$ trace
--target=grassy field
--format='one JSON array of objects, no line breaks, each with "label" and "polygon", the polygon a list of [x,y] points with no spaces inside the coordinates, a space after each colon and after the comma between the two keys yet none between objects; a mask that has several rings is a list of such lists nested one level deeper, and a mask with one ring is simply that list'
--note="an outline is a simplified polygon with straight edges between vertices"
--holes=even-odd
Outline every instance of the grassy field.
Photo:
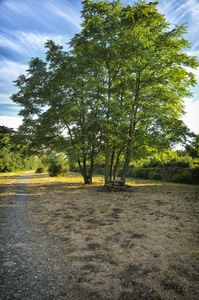
[{"label": "grassy field", "polygon": [[199,187],[194,186],[138,180],[128,181],[132,186],[128,191],[107,191],[103,186],[103,177],[94,177],[94,184],[90,186],[84,186],[81,176],[72,174],[66,178],[50,178],[46,175],[33,175],[28,190],[30,195],[30,215],[50,232],[54,232],[59,239],[60,247],[63,251],[63,261],[72,263],[76,268],[70,279],[71,281],[78,282],[82,289],[90,290],[97,297],[104,299],[199,299],[198,283],[199,259],[198,221],[199,211]]},{"label": "grassy field", "polygon": [[24,171],[21,171],[17,172],[12,172],[4,173],[0,173],[0,188],[8,184],[10,184],[14,181],[13,180],[20,176],[24,174]]},{"label": "grassy field", "polygon": [[[30,182],[27,188],[30,200],[28,208],[30,217],[34,219],[47,233],[56,235],[59,249],[59,255],[58,260],[62,260],[66,265],[72,265],[73,269],[69,277],[70,282],[82,290],[90,291],[94,299],[169,299],[199,299],[199,289],[198,285],[199,273],[199,241],[198,236],[199,230],[198,226],[199,206],[199,187],[195,186],[140,180],[127,180],[133,186],[125,191],[109,191],[103,186],[104,182],[103,177],[94,177],[94,184],[90,186],[85,186],[81,177],[77,174],[71,174],[66,178],[56,178],[50,177],[46,174],[32,174]],[[46,241],[45,249],[48,249],[50,241]]]}]

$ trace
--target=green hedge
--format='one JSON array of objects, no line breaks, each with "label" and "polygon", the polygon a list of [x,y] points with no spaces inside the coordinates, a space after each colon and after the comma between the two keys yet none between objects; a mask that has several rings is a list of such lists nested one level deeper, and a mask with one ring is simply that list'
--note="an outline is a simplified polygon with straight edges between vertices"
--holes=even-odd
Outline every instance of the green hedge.
[{"label": "green hedge", "polygon": [[136,178],[145,179],[157,180],[161,180],[179,183],[192,184],[199,184],[199,167],[191,169],[192,168],[183,168],[172,166],[165,168],[165,166],[161,168],[159,167],[154,168],[150,167],[138,167],[134,168],[132,177]]},{"label": "green hedge", "polygon": [[174,175],[171,181],[176,183],[180,183],[191,184],[193,183],[193,180],[191,172],[187,171],[183,172],[184,173]]}]

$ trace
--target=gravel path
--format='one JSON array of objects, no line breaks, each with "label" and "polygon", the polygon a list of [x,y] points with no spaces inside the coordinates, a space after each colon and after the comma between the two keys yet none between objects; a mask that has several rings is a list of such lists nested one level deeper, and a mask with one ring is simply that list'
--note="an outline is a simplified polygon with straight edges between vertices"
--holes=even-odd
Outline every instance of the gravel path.
[{"label": "gravel path", "polygon": [[[40,228],[28,216],[27,207],[28,209],[28,196],[25,190],[29,180],[29,175],[23,175],[15,180],[9,188],[10,197],[6,204],[0,207],[0,238],[1,242],[0,247],[0,300],[13,299],[46,299],[87,299],[81,296],[81,292],[75,287],[70,285],[68,278],[69,270],[66,265],[63,265],[60,254],[59,244],[56,239],[56,235],[49,235],[44,228]],[[46,248],[46,243],[51,246]]]}]

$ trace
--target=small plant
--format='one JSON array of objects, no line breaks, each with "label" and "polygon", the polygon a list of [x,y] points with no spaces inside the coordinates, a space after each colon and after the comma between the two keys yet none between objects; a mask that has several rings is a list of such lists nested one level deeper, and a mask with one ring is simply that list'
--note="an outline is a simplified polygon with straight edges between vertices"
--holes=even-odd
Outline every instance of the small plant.
[{"label": "small plant", "polygon": [[69,172],[69,165],[68,161],[66,157],[63,153],[59,154],[56,154],[52,155],[50,159],[50,163],[48,171],[50,176],[52,177],[61,176],[67,176]]},{"label": "small plant", "polygon": [[43,167],[39,167],[38,169],[37,167],[36,173],[41,173],[45,172],[44,168]]}]

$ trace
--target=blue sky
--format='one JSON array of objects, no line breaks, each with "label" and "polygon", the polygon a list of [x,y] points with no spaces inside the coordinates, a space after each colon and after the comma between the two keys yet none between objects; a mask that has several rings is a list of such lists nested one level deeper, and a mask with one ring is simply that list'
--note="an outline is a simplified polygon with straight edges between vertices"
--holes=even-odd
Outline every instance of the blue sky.
[{"label": "blue sky", "polygon": [[[82,7],[81,0],[0,0],[0,125],[11,127],[16,129],[21,123],[21,117],[18,116],[19,108],[10,100],[10,96],[17,91],[12,82],[20,75],[24,73],[27,68],[31,57],[36,57],[45,58],[45,53],[44,44],[48,39],[52,39],[57,43],[61,45],[66,45],[74,35],[76,33],[80,32],[81,28],[81,11]],[[159,0],[158,10],[165,15],[167,21],[171,22],[171,28],[175,24],[180,25],[186,22],[188,23],[188,32],[185,36],[189,41],[191,47],[185,51],[190,55],[197,56],[199,61],[199,0]],[[183,119],[186,125],[195,133],[199,134],[199,68],[193,71],[198,82],[197,86],[191,89],[194,95],[192,99],[184,99],[186,114]],[[123,3],[133,4],[134,0],[124,0]]]}]

